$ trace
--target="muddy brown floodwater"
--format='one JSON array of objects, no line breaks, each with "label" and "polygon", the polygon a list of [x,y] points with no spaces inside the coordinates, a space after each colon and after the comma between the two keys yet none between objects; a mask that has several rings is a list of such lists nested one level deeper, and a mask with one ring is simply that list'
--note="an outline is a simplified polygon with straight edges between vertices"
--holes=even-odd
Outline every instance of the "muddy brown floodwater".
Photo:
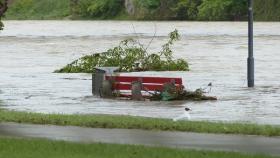
[{"label": "muddy brown floodwater", "polygon": [[[100,21],[5,21],[6,27],[0,34],[0,98],[5,103],[1,108],[23,111],[48,113],[81,114],[88,113],[93,114],[118,114],[165,118],[170,118],[180,115],[185,106],[192,108],[191,116],[193,120],[230,121],[236,121],[271,124],[280,124],[280,63],[280,23],[255,23],[256,88],[250,89],[246,88],[247,31],[247,23],[239,22],[136,22]],[[182,36],[181,41],[177,42],[173,48],[177,58],[184,58],[189,61],[191,72],[155,72],[133,73],[128,75],[159,76],[167,76],[182,77],[186,87],[193,90],[205,86],[210,82],[214,83],[210,95],[218,96],[219,100],[212,102],[141,102],[106,100],[91,96],[91,74],[57,74],[51,73],[56,69],[60,68],[73,60],[86,54],[103,51],[117,44],[123,39],[130,37],[135,37],[142,42],[148,44],[154,33],[156,27],[156,37],[148,50],[157,51],[167,38],[167,34],[177,28]]]}]

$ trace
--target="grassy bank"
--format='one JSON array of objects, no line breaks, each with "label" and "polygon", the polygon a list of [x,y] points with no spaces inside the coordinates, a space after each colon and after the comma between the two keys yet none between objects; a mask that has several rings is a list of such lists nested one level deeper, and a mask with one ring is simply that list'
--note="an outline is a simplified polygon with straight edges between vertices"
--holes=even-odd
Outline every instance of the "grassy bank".
[{"label": "grassy bank", "polygon": [[0,157],[19,158],[63,158],[61,157],[74,158],[86,157],[97,158],[101,157],[104,158],[142,158],[146,157],[153,158],[184,158],[238,158],[271,158],[270,156],[260,155],[249,155],[230,152],[218,152],[202,151],[188,150],[174,149],[158,147],[150,147],[127,145],[99,144],[85,144],[73,143],[58,141],[50,141],[46,140],[32,139],[26,140],[22,139],[2,138],[0,136]]},{"label": "grassy bank", "polygon": [[22,123],[45,124],[61,125],[64,126],[69,125],[86,127],[101,128],[110,128],[133,129],[155,130],[170,131],[184,131],[188,132],[209,133],[239,134],[253,135],[276,136],[280,136],[280,126],[260,125],[251,124],[233,123],[210,122],[194,121],[182,121],[174,122],[169,119],[164,119],[150,118],[127,116],[103,115],[70,115],[48,114],[31,113],[21,112],[2,110],[0,108],[0,122],[13,122]]}]

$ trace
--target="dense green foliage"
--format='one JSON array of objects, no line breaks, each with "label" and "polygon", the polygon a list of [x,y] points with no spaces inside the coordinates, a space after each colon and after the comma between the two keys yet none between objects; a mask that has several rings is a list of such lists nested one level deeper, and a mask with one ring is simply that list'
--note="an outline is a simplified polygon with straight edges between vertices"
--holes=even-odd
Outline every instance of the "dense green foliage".
[{"label": "dense green foliage", "polygon": [[110,18],[117,15],[120,11],[121,10],[123,5],[123,1],[121,0],[80,0],[75,7],[77,12],[74,14],[84,17],[88,17],[104,19],[105,18]]},{"label": "dense green foliage", "polygon": [[244,19],[245,16],[246,18],[247,6],[247,0],[203,0],[203,2],[199,7],[198,6],[199,10],[198,18],[202,20],[209,20],[213,21],[222,20],[240,20]]},{"label": "dense green foliage", "polygon": [[28,139],[0,138],[0,157],[13,158],[272,158],[271,156],[261,155],[253,155],[230,152],[199,151],[195,150],[185,149],[174,149],[163,147],[147,147],[136,145],[128,145],[106,144],[101,143],[89,144],[85,144],[69,142],[59,141],[54,141],[39,139]]},{"label": "dense green foliage", "polygon": [[124,116],[108,115],[70,115],[50,114],[28,113],[24,112],[8,111],[0,109],[0,122],[13,122],[22,123],[45,124],[49,124],[66,126],[69,125],[85,127],[102,128],[109,128],[132,129],[157,130],[168,131],[182,131],[204,133],[213,133],[236,134],[258,135],[271,136],[280,136],[280,126],[261,125],[242,123],[232,123],[214,122],[192,121],[179,121],[175,122],[170,119],[147,118],[143,117]]},{"label": "dense green foliage", "polygon": [[191,20],[197,20],[198,14],[199,13],[198,6],[200,6],[202,2],[202,0],[179,0],[177,4],[171,9],[175,12],[176,16],[177,19],[182,20],[186,19]]},{"label": "dense green foliage", "polygon": [[[14,2],[7,14],[7,19],[60,19],[64,18],[85,19],[125,19],[148,20],[246,20],[247,14],[247,0],[133,0],[134,12],[130,14],[126,12],[125,4],[125,0],[14,0]],[[254,0],[255,16],[256,20],[273,21],[280,21],[280,0]]]},{"label": "dense green foliage", "polygon": [[54,72],[61,73],[92,73],[95,66],[96,67],[119,67],[121,72],[146,71],[186,71],[189,69],[188,64],[184,59],[180,59],[176,60],[173,57],[173,53],[170,47],[172,46],[175,41],[179,40],[179,35],[177,30],[169,34],[170,38],[167,43],[162,46],[162,51],[155,53],[148,53],[146,48],[141,44],[137,41],[130,39],[122,41],[119,46],[110,49],[105,52],[91,55],[87,55],[67,65],[61,69]]},{"label": "dense green foliage", "polygon": [[140,5],[148,9],[158,9],[156,8],[160,7],[161,2],[159,1],[161,0],[141,0],[143,1],[138,1]]},{"label": "dense green foliage", "polygon": [[6,16],[7,18],[12,19],[21,19],[19,20],[26,19],[37,19],[41,20],[46,19],[61,19],[70,16],[70,9],[69,0],[14,0],[13,4],[12,5],[8,10]]},{"label": "dense green foliage", "polygon": [[273,20],[276,21],[280,21],[280,1],[278,0],[254,0],[255,5],[255,19],[261,21],[269,21]]}]

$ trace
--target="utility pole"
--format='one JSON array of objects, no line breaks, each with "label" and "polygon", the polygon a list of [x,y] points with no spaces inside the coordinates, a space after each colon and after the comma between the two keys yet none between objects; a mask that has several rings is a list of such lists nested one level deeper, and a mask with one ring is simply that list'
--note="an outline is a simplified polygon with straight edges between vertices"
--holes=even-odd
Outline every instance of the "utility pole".
[{"label": "utility pole", "polygon": [[253,45],[253,0],[248,0],[248,54],[247,65],[247,69],[248,77],[247,75],[248,83],[248,87],[254,87],[254,62]]}]

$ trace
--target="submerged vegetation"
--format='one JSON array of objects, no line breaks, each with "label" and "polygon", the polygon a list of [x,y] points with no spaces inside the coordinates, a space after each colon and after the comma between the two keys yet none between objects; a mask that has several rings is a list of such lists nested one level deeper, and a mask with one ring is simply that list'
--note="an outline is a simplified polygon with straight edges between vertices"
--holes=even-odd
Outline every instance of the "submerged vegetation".
[{"label": "submerged vegetation", "polygon": [[[71,63],[60,69],[55,71],[55,73],[93,73],[95,67],[119,67],[118,72],[160,71],[188,71],[189,67],[187,61],[183,59],[179,59],[175,60],[171,48],[175,41],[179,40],[179,35],[177,29],[169,34],[169,39],[167,43],[162,46],[162,50],[156,53],[148,53],[146,48],[140,43],[132,39],[125,40],[121,42],[119,46],[110,49],[105,52],[91,55],[87,55],[76,60]],[[187,100],[197,101],[210,100],[217,100],[217,97],[207,96],[204,94],[203,90],[199,89],[193,92],[188,90],[185,90],[183,86],[179,88],[174,84],[170,84],[162,91],[157,91],[147,98],[153,101],[158,101]],[[120,95],[119,91],[115,92],[113,92],[113,96],[117,99]],[[109,89],[114,90],[112,82]],[[140,94],[142,89],[139,86]]]},{"label": "submerged vegetation", "polygon": [[170,84],[165,84],[169,86],[163,86],[165,87],[163,91],[158,91],[160,92],[155,93],[151,96],[150,100],[155,101],[170,101],[179,100],[200,101],[216,101],[217,99],[217,97],[210,96],[206,96],[204,91],[202,89],[198,89],[194,91],[192,91],[184,89],[184,87],[180,88],[177,88],[176,86],[169,83]]},{"label": "submerged vegetation", "polygon": [[252,135],[275,136],[280,136],[280,127],[278,126],[250,124],[246,123],[231,123],[215,122],[193,121],[179,121],[175,122],[170,119],[149,118],[141,117],[128,116],[106,115],[94,115],[90,114],[86,115],[71,115],[49,114],[32,113],[11,111],[0,109],[0,122],[13,122],[22,123],[45,124],[49,124],[66,126],[71,125],[76,126],[98,128],[110,128],[133,129],[155,130],[168,131],[183,131],[187,132],[210,133],[239,134]]},{"label": "submerged vegetation", "polygon": [[183,59],[179,59],[175,60],[173,56],[173,51],[172,53],[171,47],[175,41],[179,40],[179,35],[177,29],[169,34],[169,39],[167,43],[162,46],[162,50],[156,53],[148,53],[146,48],[140,43],[132,39],[128,39],[121,42],[118,46],[108,50],[106,52],[90,55],[85,56],[67,65],[61,69],[54,72],[58,73],[92,73],[94,67],[119,67],[119,71],[122,72],[145,71],[185,71],[189,70],[189,67],[187,61]]}]

